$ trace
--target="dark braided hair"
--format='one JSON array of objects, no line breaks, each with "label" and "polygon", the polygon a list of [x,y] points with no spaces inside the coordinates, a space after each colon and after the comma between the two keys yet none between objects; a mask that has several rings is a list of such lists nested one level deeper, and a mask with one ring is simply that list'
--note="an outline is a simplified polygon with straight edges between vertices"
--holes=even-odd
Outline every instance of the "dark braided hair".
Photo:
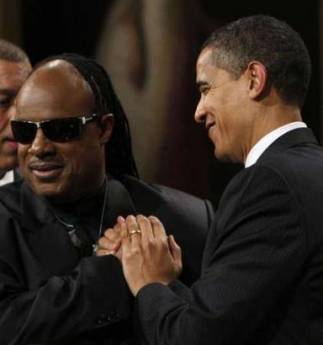
[{"label": "dark braided hair", "polygon": [[112,135],[109,141],[106,145],[105,151],[106,163],[106,171],[113,176],[117,177],[125,174],[133,176],[138,178],[139,176],[132,150],[130,130],[128,120],[120,102],[114,90],[109,75],[102,66],[92,59],[76,54],[65,53],[59,55],[51,56],[40,62],[36,65],[34,70],[48,62],[55,60],[63,60],[74,66],[90,87],[93,93],[95,101],[95,113],[102,114],[112,113],[114,117],[114,127]]}]

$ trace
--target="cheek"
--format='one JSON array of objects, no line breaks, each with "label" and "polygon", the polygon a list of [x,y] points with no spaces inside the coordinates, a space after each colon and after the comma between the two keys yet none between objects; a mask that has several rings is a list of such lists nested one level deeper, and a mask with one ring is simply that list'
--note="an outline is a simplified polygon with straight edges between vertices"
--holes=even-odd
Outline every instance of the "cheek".
[{"label": "cheek", "polygon": [[100,149],[99,145],[91,143],[84,143],[84,145],[77,147],[72,148],[61,153],[62,158],[65,160],[66,167],[65,172],[66,175],[72,175],[80,180],[85,179],[89,176],[94,176],[98,174],[100,166],[102,159],[100,153]]},{"label": "cheek", "polygon": [[18,144],[18,148],[17,152],[18,162],[21,170],[22,169],[24,168],[24,164],[26,160],[26,156],[28,151],[28,147],[29,146],[25,145]]},{"label": "cheek", "polygon": [[4,133],[2,132],[7,132],[11,130],[11,129],[7,112],[5,111],[0,111],[0,135]]}]

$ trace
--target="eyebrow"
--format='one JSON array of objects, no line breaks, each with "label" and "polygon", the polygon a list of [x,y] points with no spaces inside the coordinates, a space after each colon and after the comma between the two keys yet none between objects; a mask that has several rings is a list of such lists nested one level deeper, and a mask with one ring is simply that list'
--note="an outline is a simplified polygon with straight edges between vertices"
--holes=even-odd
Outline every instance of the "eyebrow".
[{"label": "eyebrow", "polygon": [[199,80],[196,82],[197,87],[208,85],[210,84],[206,81],[200,80]]},{"label": "eyebrow", "polygon": [[209,83],[205,81],[199,80],[196,82],[196,86],[199,91],[201,88],[206,86],[209,87]]}]

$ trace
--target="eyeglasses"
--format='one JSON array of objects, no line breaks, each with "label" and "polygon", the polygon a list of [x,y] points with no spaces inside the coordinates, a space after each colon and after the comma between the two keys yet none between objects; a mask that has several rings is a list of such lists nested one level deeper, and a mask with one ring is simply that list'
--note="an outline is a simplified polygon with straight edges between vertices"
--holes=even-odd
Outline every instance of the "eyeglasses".
[{"label": "eyeglasses", "polygon": [[97,114],[91,114],[93,115],[76,117],[57,119],[47,120],[36,122],[31,121],[15,120],[11,120],[11,126],[13,134],[14,139],[19,143],[24,144],[31,144],[34,140],[38,129],[41,128],[45,136],[50,140],[54,142],[66,142],[74,140],[80,138],[82,129],[87,123],[95,121],[100,116]]}]

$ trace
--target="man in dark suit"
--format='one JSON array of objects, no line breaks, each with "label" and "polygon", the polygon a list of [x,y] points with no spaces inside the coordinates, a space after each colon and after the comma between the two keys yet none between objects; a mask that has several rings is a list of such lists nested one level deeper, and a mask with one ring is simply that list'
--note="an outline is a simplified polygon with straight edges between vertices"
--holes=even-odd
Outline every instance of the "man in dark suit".
[{"label": "man in dark suit", "polygon": [[170,188],[149,185],[139,180],[135,162],[133,157],[127,118],[114,92],[109,78],[103,68],[92,60],[75,55],[63,55],[48,59],[37,65],[17,95],[15,115],[11,124],[15,140],[19,143],[18,148],[19,167],[24,180],[0,188],[0,345],[46,344],[77,345],[132,344],[131,312],[132,297],[123,277],[120,263],[112,255],[100,258],[92,254],[95,244],[106,228],[115,224],[118,215],[125,216],[132,213],[155,214],[172,228],[183,248],[187,248],[187,270],[183,271],[182,280],[189,285],[199,276],[201,260],[207,231],[212,219],[212,209],[209,203]]},{"label": "man in dark suit", "polygon": [[28,57],[24,51],[19,47],[5,40],[0,39],[0,186],[11,182],[15,179],[16,175],[15,169],[17,165],[17,143],[13,140],[10,124],[10,115],[16,94],[31,71],[31,65]]},{"label": "man in dark suit", "polygon": [[[167,238],[162,224],[156,218],[136,217],[119,218],[117,229],[123,235],[122,252],[114,251],[122,260],[124,274],[135,297],[135,323],[139,338],[145,344],[164,345],[245,344],[296,345],[323,344],[323,153],[312,133],[302,121],[301,112],[310,77],[310,59],[303,41],[287,24],[271,17],[259,15],[243,18],[227,25],[214,32],[203,47],[197,61],[197,82],[201,95],[195,114],[196,121],[204,124],[215,149],[215,155],[218,159],[244,163],[245,167],[228,185],[220,202],[213,227],[209,235],[204,253],[201,277],[189,289],[175,279],[181,268],[180,250],[173,238]],[[113,243],[108,231],[105,239]]]}]

